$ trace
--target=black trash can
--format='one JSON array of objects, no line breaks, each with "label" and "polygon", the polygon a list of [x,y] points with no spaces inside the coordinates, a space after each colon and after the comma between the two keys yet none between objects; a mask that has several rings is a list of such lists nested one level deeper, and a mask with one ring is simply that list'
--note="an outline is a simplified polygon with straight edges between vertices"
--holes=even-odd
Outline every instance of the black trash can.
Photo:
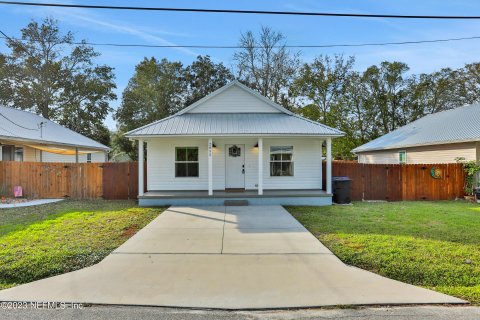
[{"label": "black trash can", "polygon": [[347,204],[351,203],[351,179],[348,177],[332,177],[333,202],[337,204]]}]

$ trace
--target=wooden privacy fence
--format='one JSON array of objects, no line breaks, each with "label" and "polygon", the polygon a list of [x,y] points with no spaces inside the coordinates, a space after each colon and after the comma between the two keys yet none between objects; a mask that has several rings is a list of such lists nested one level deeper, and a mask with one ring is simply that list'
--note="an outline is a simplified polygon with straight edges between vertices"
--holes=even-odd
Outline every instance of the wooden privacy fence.
[{"label": "wooden privacy fence", "polygon": [[24,196],[28,198],[61,198],[84,199],[136,199],[138,192],[138,166],[137,162],[123,163],[50,163],[28,162],[0,161],[0,196],[13,196],[13,186],[22,186]]},{"label": "wooden privacy fence", "polygon": [[347,161],[334,161],[332,164],[332,176],[349,176],[352,180],[352,200],[385,200],[390,201],[413,200],[448,200],[464,197],[465,175],[461,164],[454,163],[448,164],[409,164],[405,165],[395,164],[365,164]]},{"label": "wooden privacy fence", "polygon": [[[137,162],[121,163],[53,163],[21,162],[0,161],[0,195],[13,196],[13,186],[19,186],[23,188],[24,196],[30,198],[55,198],[94,199],[100,198],[109,199],[136,199],[138,192],[138,166]],[[334,161],[332,165],[332,176],[349,176],[352,180],[352,200],[385,200],[389,201],[412,200],[444,200],[453,199],[464,196],[465,175],[461,164],[393,165],[362,164],[355,162]],[[147,179],[145,178],[145,191]],[[434,175],[432,178],[432,168]]]},{"label": "wooden privacy fence", "polygon": [[93,163],[49,163],[27,162],[0,161],[0,194],[8,196],[13,196],[13,186],[22,186],[24,196],[28,198],[57,198],[92,199],[101,197],[103,193],[102,186],[102,173],[101,164]]},{"label": "wooden privacy fence", "polygon": [[[138,194],[138,162],[126,162],[124,163],[106,163],[102,164],[103,168],[103,199],[136,199]],[[146,163],[145,161],[144,170],[144,190],[147,190],[146,185],[147,181],[146,176]]]}]

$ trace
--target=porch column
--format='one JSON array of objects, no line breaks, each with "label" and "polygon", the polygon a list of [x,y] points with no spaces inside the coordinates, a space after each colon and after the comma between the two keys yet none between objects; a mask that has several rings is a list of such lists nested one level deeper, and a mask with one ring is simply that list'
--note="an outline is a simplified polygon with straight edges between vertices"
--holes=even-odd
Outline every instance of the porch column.
[{"label": "porch column", "polygon": [[213,154],[212,156],[213,151],[213,149],[212,151],[213,145],[212,138],[209,138],[208,141],[208,188],[208,194],[209,196],[213,195],[213,171],[212,173],[213,167]]},{"label": "porch column", "polygon": [[77,146],[75,149],[75,162],[78,163],[79,161],[79,151]]},{"label": "porch column", "polygon": [[259,138],[258,141],[258,193],[259,195],[263,195],[263,138]]},{"label": "porch column", "polygon": [[138,142],[138,196],[143,196],[144,194],[144,143],[143,139],[139,139]]},{"label": "porch column", "polygon": [[326,192],[330,194],[332,193],[332,138],[328,137],[326,141],[327,142],[326,147]]}]

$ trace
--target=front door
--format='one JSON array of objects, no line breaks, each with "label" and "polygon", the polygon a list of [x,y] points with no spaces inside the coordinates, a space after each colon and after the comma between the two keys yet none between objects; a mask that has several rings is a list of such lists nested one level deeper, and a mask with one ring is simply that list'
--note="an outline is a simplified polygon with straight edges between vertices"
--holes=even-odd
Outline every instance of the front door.
[{"label": "front door", "polygon": [[225,187],[227,189],[245,189],[245,145],[226,145],[226,169],[225,178],[226,176]]}]

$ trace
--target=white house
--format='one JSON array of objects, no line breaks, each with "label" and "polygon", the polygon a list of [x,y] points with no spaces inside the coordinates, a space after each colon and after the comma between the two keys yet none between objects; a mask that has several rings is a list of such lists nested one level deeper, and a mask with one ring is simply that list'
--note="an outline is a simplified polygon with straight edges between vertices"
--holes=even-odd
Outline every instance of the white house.
[{"label": "white house", "polygon": [[[331,140],[344,134],[340,131],[301,117],[260,95],[237,81],[233,81],[174,115],[128,132],[126,136],[139,142],[139,205],[194,204],[223,204],[227,201],[247,201],[252,204],[291,204],[322,205],[331,204]],[[326,147],[326,190],[322,190],[322,156],[324,143]],[[143,190],[144,144],[147,148],[147,191]]]},{"label": "white house", "polygon": [[0,161],[53,162],[105,162],[107,158],[108,147],[58,124],[33,113],[9,107],[0,106]]},{"label": "white house", "polygon": [[420,164],[453,163],[460,157],[468,161],[475,161],[480,162],[480,104],[477,103],[428,115],[354,149],[351,151],[358,155],[358,162],[362,163],[385,164]]}]

